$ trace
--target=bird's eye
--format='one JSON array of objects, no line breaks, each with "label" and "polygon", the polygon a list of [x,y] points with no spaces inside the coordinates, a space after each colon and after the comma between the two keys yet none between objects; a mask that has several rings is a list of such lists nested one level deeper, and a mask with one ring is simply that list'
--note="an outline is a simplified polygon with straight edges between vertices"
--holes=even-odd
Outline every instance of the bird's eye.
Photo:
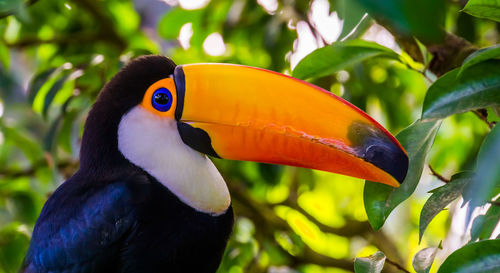
[{"label": "bird's eye", "polygon": [[155,109],[159,111],[164,112],[168,111],[171,107],[172,103],[172,95],[170,91],[168,89],[164,88],[159,88],[153,93],[152,100],[152,104]]}]

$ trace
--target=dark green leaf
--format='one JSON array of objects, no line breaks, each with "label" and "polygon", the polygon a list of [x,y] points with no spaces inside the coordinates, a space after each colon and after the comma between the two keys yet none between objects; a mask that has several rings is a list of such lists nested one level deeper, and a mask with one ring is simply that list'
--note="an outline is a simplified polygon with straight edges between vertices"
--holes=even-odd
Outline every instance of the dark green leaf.
[{"label": "dark green leaf", "polygon": [[263,163],[259,163],[258,166],[259,172],[261,176],[267,184],[268,183],[274,185],[278,184],[282,175],[284,168],[282,165],[269,164]]},{"label": "dark green leaf", "polygon": [[44,139],[44,144],[43,146],[45,151],[52,152],[54,151],[54,146],[56,142],[60,130],[63,123],[63,116],[59,115],[52,123],[50,126],[48,131]]},{"label": "dark green leaf", "polygon": [[399,188],[395,188],[387,185],[366,181],[364,189],[364,200],[365,208],[370,223],[375,230],[381,228],[387,218],[394,208],[409,197],[414,191],[421,177],[425,161],[426,156],[432,145],[441,122],[424,122],[419,120],[398,134],[397,138],[407,152],[409,157],[409,168],[407,176]]},{"label": "dark green leaf", "polygon": [[480,18],[484,18],[500,22],[500,0],[469,0],[463,10],[464,11],[472,15]]},{"label": "dark green leaf", "polygon": [[372,42],[357,40],[349,40],[351,41],[338,42],[322,48],[317,49],[300,61],[293,71],[293,75],[294,77],[303,79],[314,78],[328,75],[372,57],[381,56],[396,59],[398,59],[399,55],[390,49]]},{"label": "dark green leaf", "polygon": [[458,77],[460,77],[464,70],[474,65],[487,60],[496,58],[500,57],[500,44],[496,44],[498,45],[490,46],[492,47],[483,48],[473,53],[466,58],[463,63],[457,76]]},{"label": "dark green leaf", "polygon": [[10,193],[9,200],[11,204],[10,208],[13,210],[12,213],[19,221],[27,223],[34,223],[37,218],[37,210],[33,195],[29,192],[21,191]]},{"label": "dark green leaf", "polygon": [[471,237],[470,242],[476,241],[478,239],[480,240],[489,239],[500,220],[500,206],[492,205],[484,215],[480,215],[475,218],[472,225],[471,232]]},{"label": "dark green leaf", "polygon": [[500,153],[500,126],[495,126],[485,139],[481,147],[477,157],[477,167],[475,179],[473,181],[467,189],[467,199],[470,199],[468,216],[470,216],[475,207],[484,205],[489,200],[500,192],[500,171],[498,158]]},{"label": "dark green leaf", "polygon": [[384,266],[385,261],[386,257],[384,253],[383,253],[379,251],[374,254],[368,257],[359,258],[355,258],[354,263],[354,269],[355,273],[377,273],[381,272]]},{"label": "dark green leaf", "polygon": [[2,0],[4,1],[0,1],[0,17],[4,17],[12,14],[17,16],[25,21],[29,20],[29,18],[28,14],[26,10],[26,5],[28,1],[20,0]]},{"label": "dark green leaf", "polygon": [[429,272],[434,260],[437,253],[438,249],[437,247],[428,247],[430,248],[425,248],[419,251],[414,257],[412,263],[413,268],[414,268],[417,273],[427,273]]},{"label": "dark green leaf", "polygon": [[431,192],[433,193],[426,202],[423,207],[420,215],[419,232],[419,240],[421,240],[424,233],[428,225],[436,215],[446,207],[450,203],[454,200],[462,195],[462,192],[466,185],[472,181],[474,173],[470,172],[463,172],[454,175],[449,183],[443,186],[435,189]]},{"label": "dark green leaf", "polygon": [[80,115],[78,111],[69,111],[71,112],[67,112],[64,116],[64,118],[59,134],[59,142],[62,148],[66,151],[70,153],[72,152],[72,147],[74,136],[74,130],[76,118]]},{"label": "dark green leaf", "polygon": [[405,35],[411,35],[415,36],[421,40],[439,42],[443,37],[441,30],[444,24],[445,14],[445,5],[443,0],[424,0],[416,1],[400,0],[384,1],[358,0],[368,11],[370,15],[379,21],[389,25],[398,32]]},{"label": "dark green leaf", "polygon": [[444,262],[439,269],[437,273],[464,273],[468,272],[481,273],[500,272],[500,240],[485,240],[482,241],[466,245],[452,253]]},{"label": "dark green leaf", "polygon": [[35,76],[34,77],[31,81],[28,90],[28,100],[30,104],[32,104],[37,94],[45,83],[47,82],[52,75],[56,70],[56,68],[52,68],[47,70],[43,71]]},{"label": "dark green leaf", "polygon": [[338,40],[341,40],[353,31],[356,26],[361,25],[365,21],[370,21],[369,16],[364,17],[366,10],[355,1],[349,0],[342,0],[338,2],[341,6],[341,13],[339,10],[339,16],[343,19],[342,30]]},{"label": "dark green leaf", "polygon": [[424,101],[422,118],[426,120],[432,120],[444,118],[451,115],[466,112],[475,109],[500,105],[500,60],[491,60],[474,65],[474,69],[469,69],[463,73],[460,78],[457,78],[460,68],[455,69],[447,73],[440,78],[429,88]]}]

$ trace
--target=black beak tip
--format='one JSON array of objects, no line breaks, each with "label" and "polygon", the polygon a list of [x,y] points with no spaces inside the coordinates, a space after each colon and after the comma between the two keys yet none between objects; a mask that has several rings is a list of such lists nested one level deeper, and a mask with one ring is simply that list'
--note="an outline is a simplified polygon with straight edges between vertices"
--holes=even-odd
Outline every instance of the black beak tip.
[{"label": "black beak tip", "polygon": [[365,151],[364,159],[369,162],[388,173],[392,176],[401,184],[405,180],[408,170],[409,165],[409,161],[408,157],[404,151],[396,144],[392,142],[380,142],[376,141],[379,143],[372,143],[371,145],[367,145]]},{"label": "black beak tip", "polygon": [[349,129],[348,138],[355,144],[356,153],[358,157],[362,158],[366,161],[383,170],[392,176],[401,184],[405,180],[408,170],[409,164],[409,160],[407,155],[401,147],[391,138],[384,132],[372,125],[360,122],[353,122]]}]

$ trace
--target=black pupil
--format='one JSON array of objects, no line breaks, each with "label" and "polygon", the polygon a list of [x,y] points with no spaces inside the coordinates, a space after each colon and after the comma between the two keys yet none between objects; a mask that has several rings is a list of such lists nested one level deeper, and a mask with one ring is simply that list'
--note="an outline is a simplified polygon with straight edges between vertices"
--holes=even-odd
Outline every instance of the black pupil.
[{"label": "black pupil", "polygon": [[169,98],[167,94],[165,93],[157,93],[156,95],[155,93],[154,101],[159,104],[161,105],[165,105],[168,104],[169,100]]}]

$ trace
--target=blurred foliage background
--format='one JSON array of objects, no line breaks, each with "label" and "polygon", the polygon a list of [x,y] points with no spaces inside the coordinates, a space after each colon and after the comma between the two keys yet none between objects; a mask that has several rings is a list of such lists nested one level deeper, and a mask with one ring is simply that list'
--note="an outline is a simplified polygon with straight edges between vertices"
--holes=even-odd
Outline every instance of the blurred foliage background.
[{"label": "blurred foliage background", "polygon": [[214,160],[229,185],[236,214],[235,228],[219,272],[381,272],[457,272],[500,272],[499,226],[500,204],[496,199],[500,191],[500,130],[495,127],[500,107],[500,54],[499,40],[500,1],[470,0],[389,0],[385,1],[351,0],[234,0],[105,0],[0,0],[0,272],[16,272],[24,256],[34,224],[47,197],[78,168],[79,143],[86,114],[102,86],[130,59],[147,54],[162,54],[170,57],[178,64],[201,62],[227,62],[266,68],[310,81],[346,99],[368,113],[398,137],[410,155],[410,171],[404,184],[398,189],[319,171],[247,162]]}]

